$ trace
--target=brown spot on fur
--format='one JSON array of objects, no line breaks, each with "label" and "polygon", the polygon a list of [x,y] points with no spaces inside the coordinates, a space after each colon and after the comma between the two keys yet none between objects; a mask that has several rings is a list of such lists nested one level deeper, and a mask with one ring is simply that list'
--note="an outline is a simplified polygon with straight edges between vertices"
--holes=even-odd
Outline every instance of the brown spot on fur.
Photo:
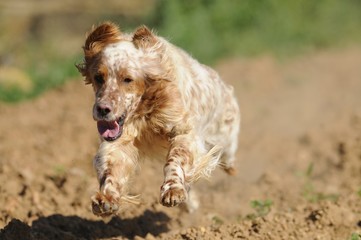
[{"label": "brown spot on fur", "polygon": [[230,168],[224,168],[225,172],[230,175],[233,176],[234,176],[238,173],[237,172],[233,167],[228,167]]},{"label": "brown spot on fur", "polygon": [[103,186],[107,178],[107,174],[105,172],[103,175],[99,180],[100,189],[102,186]]},{"label": "brown spot on fur", "polygon": [[228,124],[232,124],[234,122],[234,118],[232,117],[230,118],[228,118],[224,120],[224,123],[228,125]]},{"label": "brown spot on fur", "polygon": [[165,181],[165,184],[174,184],[176,181],[173,179],[167,179],[169,180]]}]

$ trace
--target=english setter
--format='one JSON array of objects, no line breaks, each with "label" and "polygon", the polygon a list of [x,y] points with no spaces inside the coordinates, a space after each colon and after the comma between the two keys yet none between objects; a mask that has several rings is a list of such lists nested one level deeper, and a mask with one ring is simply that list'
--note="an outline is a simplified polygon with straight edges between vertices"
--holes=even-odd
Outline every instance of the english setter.
[{"label": "english setter", "polygon": [[94,28],[87,37],[84,46],[84,62],[76,66],[85,79],[85,83],[92,85],[95,93],[95,100],[93,114],[102,141],[94,160],[94,164],[100,185],[99,190],[92,198],[92,208],[94,215],[107,216],[117,213],[122,202],[133,202],[137,199],[129,195],[129,181],[134,173],[140,159],[157,159],[164,160],[164,181],[160,189],[160,203],[170,208],[188,200],[191,184],[201,177],[209,177],[216,166],[220,166],[228,173],[232,175],[235,171],[233,167],[240,125],[240,115],[239,108],[231,87],[225,84],[214,70],[207,66],[201,64],[185,52],[143,26],[139,27],[131,34],[123,33],[114,23],[106,22]]}]

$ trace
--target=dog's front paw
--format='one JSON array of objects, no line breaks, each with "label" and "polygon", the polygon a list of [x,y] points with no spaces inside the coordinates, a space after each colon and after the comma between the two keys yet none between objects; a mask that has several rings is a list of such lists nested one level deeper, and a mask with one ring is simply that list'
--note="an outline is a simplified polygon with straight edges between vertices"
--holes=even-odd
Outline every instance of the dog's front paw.
[{"label": "dog's front paw", "polygon": [[188,195],[186,190],[184,186],[181,184],[175,184],[171,185],[165,184],[161,187],[161,193],[160,200],[161,204],[167,207],[174,207],[187,200]]},{"label": "dog's front paw", "polygon": [[106,217],[117,213],[119,209],[118,201],[115,199],[110,195],[105,195],[99,192],[93,196],[92,199],[92,211],[95,215],[103,217]]}]

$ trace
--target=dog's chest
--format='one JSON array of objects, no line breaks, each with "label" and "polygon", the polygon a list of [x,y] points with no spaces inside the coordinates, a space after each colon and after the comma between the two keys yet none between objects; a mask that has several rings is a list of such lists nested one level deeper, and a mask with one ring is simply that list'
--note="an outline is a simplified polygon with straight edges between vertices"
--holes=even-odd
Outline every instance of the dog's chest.
[{"label": "dog's chest", "polygon": [[139,156],[141,161],[147,160],[165,161],[169,150],[170,144],[166,137],[158,136],[153,136],[152,138],[148,139],[144,139],[141,141],[139,140],[135,141],[135,146],[138,148],[139,152]]}]

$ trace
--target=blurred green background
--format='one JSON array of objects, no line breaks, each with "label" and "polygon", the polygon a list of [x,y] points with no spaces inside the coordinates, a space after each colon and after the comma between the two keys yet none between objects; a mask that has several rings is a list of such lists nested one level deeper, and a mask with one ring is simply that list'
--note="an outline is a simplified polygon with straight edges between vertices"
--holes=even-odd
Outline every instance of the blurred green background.
[{"label": "blurred green background", "polygon": [[46,0],[14,0],[10,1],[0,0],[0,101],[14,102],[35,97],[50,88],[56,87],[71,79],[81,79],[74,65],[82,60],[82,46],[85,39],[85,34],[93,25],[106,20],[111,20],[119,24],[123,31],[131,31],[140,24],[147,25],[172,42],[186,50],[201,62],[214,65],[219,59],[230,57],[250,57],[263,54],[271,54],[277,57],[285,57],[326,48],[337,48],[359,44],[361,37],[361,0],[221,0],[137,0],[129,1],[113,0],[103,1],[92,0],[64,1]]}]

